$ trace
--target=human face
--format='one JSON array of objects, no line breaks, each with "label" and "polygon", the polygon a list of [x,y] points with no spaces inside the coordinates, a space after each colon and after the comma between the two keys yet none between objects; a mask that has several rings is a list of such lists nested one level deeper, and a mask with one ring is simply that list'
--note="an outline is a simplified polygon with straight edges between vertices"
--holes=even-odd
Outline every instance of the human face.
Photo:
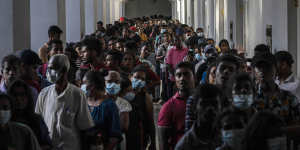
[{"label": "human face", "polygon": [[19,78],[20,74],[20,66],[17,64],[16,63],[10,64],[8,62],[4,62],[3,68],[2,71],[2,77],[4,80],[5,85],[8,86],[9,86],[10,83],[16,79]]},{"label": "human face", "polygon": [[54,43],[56,44],[52,44],[52,47],[50,51],[49,52],[49,56],[52,57],[54,55],[59,54],[63,54],[63,45],[61,44]]},{"label": "human face", "polygon": [[139,72],[136,72],[133,74],[131,79],[134,78],[139,80],[146,81],[146,76],[145,72],[137,71]]},{"label": "human face", "polygon": [[105,63],[106,67],[115,67],[116,65],[116,63],[114,59],[113,61],[113,56],[111,55],[107,55],[105,59]]},{"label": "human face", "polygon": [[83,58],[83,59],[87,60],[87,62],[91,63],[93,60],[96,54],[95,53],[93,50],[89,50],[85,45],[84,47],[82,47],[81,51]]},{"label": "human face", "polygon": [[218,96],[214,96],[216,97],[206,98],[204,99],[200,98],[197,107],[197,124],[201,126],[206,129],[207,133],[211,133],[213,124],[220,113],[221,112],[221,108],[220,97]]},{"label": "human face", "polygon": [[180,38],[176,37],[178,38],[175,38],[175,45],[177,49],[181,49],[182,48],[182,44]]},{"label": "human face", "polygon": [[208,40],[207,43],[209,45],[215,45],[215,44],[214,40]]},{"label": "human face", "polygon": [[176,85],[179,90],[180,91],[184,92],[188,92],[193,88],[194,88],[195,85],[194,76],[191,70],[187,68],[178,68],[177,70],[176,68],[175,75],[175,79]]},{"label": "human face", "polygon": [[121,52],[125,51],[124,50],[124,46],[123,48],[122,43],[118,42],[116,44],[116,49],[120,51]]},{"label": "human face", "polygon": [[114,72],[110,72],[106,78],[105,76],[105,80],[106,84],[109,83],[113,83],[120,84],[120,79],[121,81],[120,76],[120,74]]},{"label": "human face", "polygon": [[216,66],[213,66],[210,71],[209,74],[209,84],[216,84],[215,80],[216,82]]},{"label": "human face", "polygon": [[33,80],[38,79],[37,71],[36,71],[38,67],[38,64],[28,65],[24,65],[26,64],[22,65],[22,69],[21,69],[22,71],[21,76],[27,78],[25,79]]},{"label": "human face", "polygon": [[245,80],[238,82],[233,84],[232,93],[232,94],[241,95],[248,95],[253,94],[253,87],[251,81]]},{"label": "human face", "polygon": [[113,42],[112,40],[108,42],[108,49],[110,50],[115,49],[115,45],[114,40]]},{"label": "human face", "polygon": [[13,94],[14,97],[15,95],[15,105],[16,109],[20,110],[24,110],[27,107],[28,103],[28,96],[24,88],[25,87],[16,87],[13,91],[14,96]]},{"label": "human face", "polygon": [[232,62],[224,61],[218,64],[220,65],[217,66],[216,75],[216,84],[219,85],[225,86],[227,82],[234,73],[236,73],[237,69],[237,66]]},{"label": "human face", "polygon": [[123,68],[124,67],[129,69],[133,68],[134,63],[134,59],[130,54],[129,56],[128,54],[124,56],[121,64]]},{"label": "human face", "polygon": [[60,34],[50,34],[49,37],[49,41],[54,40],[60,40]]},{"label": "human face", "polygon": [[292,71],[290,71],[290,67],[286,61],[279,61],[278,63],[277,61],[277,65],[278,75],[281,76],[287,74],[288,74]]},{"label": "human face", "polygon": [[221,42],[221,46],[220,49],[222,50],[223,54],[224,52],[228,52],[229,51],[229,47],[224,41],[222,44]]}]

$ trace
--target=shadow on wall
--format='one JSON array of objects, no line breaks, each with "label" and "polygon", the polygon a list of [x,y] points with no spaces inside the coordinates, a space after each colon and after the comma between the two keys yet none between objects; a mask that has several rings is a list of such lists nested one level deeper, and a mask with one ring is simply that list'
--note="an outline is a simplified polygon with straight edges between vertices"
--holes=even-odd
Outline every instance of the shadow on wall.
[{"label": "shadow on wall", "polygon": [[169,0],[127,0],[127,1],[125,4],[125,16],[129,18],[133,18],[137,17],[148,16],[156,14],[161,14],[167,16],[171,16],[172,14],[172,9],[171,4]]}]

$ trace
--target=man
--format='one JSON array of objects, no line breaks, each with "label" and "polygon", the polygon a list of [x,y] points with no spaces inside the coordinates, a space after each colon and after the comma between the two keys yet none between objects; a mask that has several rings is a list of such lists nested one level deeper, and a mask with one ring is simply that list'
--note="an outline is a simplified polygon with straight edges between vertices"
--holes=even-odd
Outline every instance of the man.
[{"label": "man", "polygon": [[81,66],[80,68],[85,68],[89,69],[94,70],[96,71],[101,69],[105,67],[104,66],[103,61],[101,61],[103,52],[102,53],[101,43],[96,39],[92,37],[86,37],[82,42],[82,47],[81,51],[83,56],[83,59],[87,61],[87,64]]},{"label": "man", "polygon": [[277,115],[280,115],[287,124],[290,125],[295,124],[299,122],[299,103],[294,95],[287,91],[281,90],[274,81],[276,72],[276,60],[273,54],[269,53],[261,53],[254,56],[253,59],[254,73],[255,71],[256,94],[257,96],[254,105],[255,109],[259,111],[264,110],[268,110],[272,112]]},{"label": "man", "polygon": [[270,49],[269,46],[268,46],[264,44],[260,44],[256,45],[256,47],[254,49],[254,55],[256,55],[262,53],[270,53]]},{"label": "man", "polygon": [[60,37],[63,32],[58,26],[54,25],[53,25],[49,27],[48,32],[48,38],[49,38],[48,42],[45,43],[39,50],[39,56],[42,61],[42,63],[47,63],[48,61],[48,52],[49,42],[53,40],[60,40]]},{"label": "man", "polygon": [[295,95],[297,98],[299,102],[300,99],[300,85],[299,87],[300,82],[299,81],[295,76],[292,71],[292,66],[294,62],[292,55],[289,52],[285,51],[280,51],[276,53],[275,56],[277,63],[277,72],[278,70],[276,82],[280,89],[288,91]]},{"label": "man", "polygon": [[176,86],[178,90],[177,93],[164,104],[161,109],[158,118],[158,126],[160,142],[160,146],[159,146],[161,150],[165,150],[174,149],[176,144],[184,134],[184,130],[186,103],[187,98],[192,94],[191,91],[195,86],[193,69],[193,65],[187,62],[181,62],[176,66],[175,73],[175,78]]},{"label": "man", "polygon": [[166,60],[165,60],[169,74],[168,91],[168,96],[166,97],[170,98],[174,93],[174,81],[175,81],[174,77],[175,69],[176,65],[180,63],[184,58],[187,54],[188,53],[188,49],[184,47],[183,47],[181,39],[179,36],[176,36],[175,39],[175,47],[171,48],[168,52],[166,56]]},{"label": "man", "polygon": [[20,72],[21,62],[19,58],[14,55],[8,55],[3,58],[1,64],[1,74],[2,74],[0,86],[0,92],[5,93],[7,93],[8,88],[12,82],[20,77]]},{"label": "man", "polygon": [[190,130],[188,130],[177,144],[175,150],[211,150],[216,148],[216,135],[214,125],[215,127],[214,122],[215,122],[217,117],[220,113],[222,109],[221,102],[221,92],[216,86],[208,84],[203,84],[198,87],[196,91],[194,96],[197,100],[196,109],[197,119]]},{"label": "man", "polygon": [[80,150],[81,143],[80,132],[89,129],[94,126],[94,124],[89,111],[88,108],[85,94],[80,89],[73,85],[68,82],[68,73],[70,66],[69,62],[68,57],[62,54],[58,54],[51,57],[48,64],[47,77],[49,81],[53,83],[53,85],[43,89],[40,94],[36,105],[35,112],[43,117],[47,126],[48,126],[50,133],[50,138],[52,139],[55,149],[76,150]]},{"label": "man", "polygon": [[37,71],[38,66],[41,64],[41,61],[36,53],[29,49],[23,49],[25,50],[21,50],[18,54],[19,59],[20,57],[21,63],[21,71],[20,78],[26,82],[29,85],[33,87],[38,91],[42,90],[41,89],[38,76]]}]

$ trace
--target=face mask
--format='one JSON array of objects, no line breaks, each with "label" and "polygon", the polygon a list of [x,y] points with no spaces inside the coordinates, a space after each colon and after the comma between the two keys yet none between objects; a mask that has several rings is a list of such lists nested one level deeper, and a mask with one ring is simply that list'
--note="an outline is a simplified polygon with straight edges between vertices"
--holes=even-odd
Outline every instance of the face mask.
[{"label": "face mask", "polygon": [[268,149],[271,150],[286,150],[287,148],[287,141],[286,137],[277,137],[279,138],[268,139],[267,141]]},{"label": "face mask", "polygon": [[0,113],[0,124],[3,125],[7,123],[8,123],[11,118],[11,111],[9,110],[1,110]]},{"label": "face mask", "polygon": [[131,101],[135,98],[135,93],[133,92],[130,92],[126,93],[126,95],[124,97],[126,100]]},{"label": "face mask", "polygon": [[112,83],[107,83],[106,86],[106,92],[110,95],[114,95],[118,94],[121,89],[120,84]]},{"label": "face mask", "polygon": [[160,33],[162,34],[166,32],[166,29],[161,29]]},{"label": "face mask", "polygon": [[241,150],[242,148],[242,138],[240,137],[243,137],[244,131],[243,129],[237,129],[233,130],[222,130],[222,140],[226,145],[230,146],[231,149],[236,150]]},{"label": "face mask", "polygon": [[201,55],[198,53],[195,54],[195,58],[197,61],[201,61]]},{"label": "face mask", "polygon": [[253,103],[253,95],[251,94],[247,95],[233,95],[233,105],[238,108],[243,109],[249,108]]},{"label": "face mask", "polygon": [[204,37],[204,33],[203,32],[199,32],[198,34],[197,32],[198,37]]},{"label": "face mask", "polygon": [[140,89],[144,87],[145,87],[146,83],[147,82],[134,78],[132,80],[132,88],[135,89]]},{"label": "face mask", "polygon": [[55,70],[52,69],[48,69],[46,74],[47,78],[48,81],[52,83],[56,83],[61,77],[61,74]]},{"label": "face mask", "polygon": [[82,84],[81,86],[81,90],[85,93],[87,97],[91,97],[91,91],[89,90],[87,90],[87,85],[86,84]]}]

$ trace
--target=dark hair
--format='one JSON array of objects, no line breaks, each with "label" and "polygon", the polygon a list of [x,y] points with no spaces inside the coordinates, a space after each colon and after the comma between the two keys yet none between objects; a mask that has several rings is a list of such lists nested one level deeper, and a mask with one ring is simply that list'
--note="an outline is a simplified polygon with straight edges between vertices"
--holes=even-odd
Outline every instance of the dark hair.
[{"label": "dark hair", "polygon": [[[204,83],[206,84],[203,84],[199,85],[194,93],[194,99],[198,101],[201,97],[201,99],[212,98],[219,96],[221,96],[221,91],[218,87],[214,85],[208,84]],[[199,104],[198,102],[197,105]]]},{"label": "dark hair", "polygon": [[49,36],[53,34],[61,34],[64,32],[58,27],[59,26],[53,25],[49,27],[48,32],[48,36]]},{"label": "dark hair", "polygon": [[136,66],[135,66],[132,71],[131,73],[132,75],[137,72],[144,72],[146,75],[146,77],[148,72],[144,65],[140,64]]},{"label": "dark hair", "polygon": [[117,66],[118,65],[119,66],[121,62],[122,58],[122,54],[116,51],[109,51],[106,55],[106,56],[111,55],[113,60],[116,62],[118,62]]},{"label": "dark hair", "polygon": [[221,47],[222,43],[225,43],[229,48],[229,43],[226,39],[222,39],[219,43],[219,47]]},{"label": "dark hair", "polygon": [[4,99],[7,99],[9,102],[11,108],[10,108],[13,113],[12,106],[12,99],[8,94],[1,92],[0,93],[0,101]]},{"label": "dark hair", "polygon": [[[24,81],[20,80],[16,80],[11,84],[10,85],[8,89],[8,96],[9,94],[11,98],[12,96],[12,102],[11,102],[13,110],[16,111],[15,104],[16,106],[16,96],[17,96],[15,92],[15,89],[20,87],[23,88],[24,88],[26,95],[27,99],[28,97],[28,102],[26,108],[24,109],[24,113],[26,113],[26,115],[30,115],[34,114],[34,100],[32,94],[32,92],[30,88]],[[14,117],[16,117],[15,115]]]},{"label": "dark hair", "polygon": [[[285,125],[284,121],[277,115],[276,115],[271,112],[266,111],[262,111],[257,113],[256,113],[249,122],[245,130],[244,141],[243,146],[244,146],[243,150],[255,150],[253,149],[260,150],[267,150],[268,148],[266,139],[271,138],[275,138],[268,134],[270,133],[274,134],[274,132],[278,132],[274,135],[281,136],[282,134],[279,128]],[[277,130],[272,130],[274,126],[278,128]]]},{"label": "dark hair", "polygon": [[264,44],[259,44],[257,45],[256,46],[254,49],[255,52],[260,52],[258,53],[262,52],[260,53],[267,53],[265,52],[270,53],[270,49],[269,46],[268,46]]},{"label": "dark hair", "polygon": [[227,82],[228,86],[226,86],[231,88],[231,92],[233,89],[232,89],[234,84],[236,83],[240,83],[244,81],[248,81],[250,82],[252,87],[252,91],[254,92],[255,88],[253,79],[252,78],[248,73],[244,72],[240,72],[234,75],[230,78],[228,84]]},{"label": "dark hair", "polygon": [[121,84],[120,82],[121,89],[120,93],[122,93],[123,95],[123,93],[127,88],[131,86],[131,82],[128,77],[122,77],[121,80]]},{"label": "dark hair", "polygon": [[236,65],[236,68],[238,71],[241,65],[241,60],[236,56],[229,54],[225,54],[221,56],[217,59],[216,64],[217,62],[217,67],[221,62],[228,61],[226,62],[231,62]]},{"label": "dark hair", "polygon": [[292,66],[292,65],[294,62],[292,55],[287,51],[278,51],[275,55],[275,57],[277,61],[277,62],[284,61],[290,66]]},{"label": "dark hair", "polygon": [[21,64],[21,60],[16,56],[11,54],[6,56],[2,59],[1,66],[2,70],[4,67],[4,63],[7,62],[9,64],[17,64],[19,67]]},{"label": "dark hair", "polygon": [[38,55],[33,51],[29,49],[26,49],[19,51],[18,54],[17,54],[23,64],[28,65],[32,65],[41,64],[41,61]]},{"label": "dark hair", "polygon": [[254,56],[252,60],[252,66],[256,66],[260,64],[261,63],[266,63],[270,65],[276,66],[276,59],[274,55],[268,52],[264,52],[266,53],[259,53]]},{"label": "dark hair", "polygon": [[184,68],[189,69],[194,75],[194,68],[193,64],[192,64],[188,62],[180,62],[180,63],[176,65],[175,70],[175,71],[180,68]]},{"label": "dark hair", "polygon": [[100,90],[104,90],[105,88],[105,81],[104,77],[108,75],[108,71],[103,69],[99,70],[101,71],[89,71],[84,75],[88,81],[94,85],[96,89]]},{"label": "dark hair", "polygon": [[98,21],[97,24],[98,25],[103,25],[103,22],[102,21]]},{"label": "dark hair", "polygon": [[237,109],[227,108],[223,110],[221,114],[221,115],[218,116],[216,123],[215,123],[218,129],[221,129],[222,127],[222,123],[223,119],[227,116],[232,116],[241,117],[243,122],[244,122],[246,126],[247,120],[247,114]]},{"label": "dark hair", "polygon": [[95,38],[90,36],[85,37],[81,42],[82,44],[82,47],[86,46],[88,50],[92,50],[96,51],[98,56],[100,56],[102,53],[102,47],[101,49],[102,45],[101,42]]},{"label": "dark hair", "polygon": [[[211,72],[211,70],[212,68],[217,66],[215,62],[211,63],[208,67],[206,71],[205,83],[209,83],[209,76]],[[201,76],[200,78],[202,78]]]}]

